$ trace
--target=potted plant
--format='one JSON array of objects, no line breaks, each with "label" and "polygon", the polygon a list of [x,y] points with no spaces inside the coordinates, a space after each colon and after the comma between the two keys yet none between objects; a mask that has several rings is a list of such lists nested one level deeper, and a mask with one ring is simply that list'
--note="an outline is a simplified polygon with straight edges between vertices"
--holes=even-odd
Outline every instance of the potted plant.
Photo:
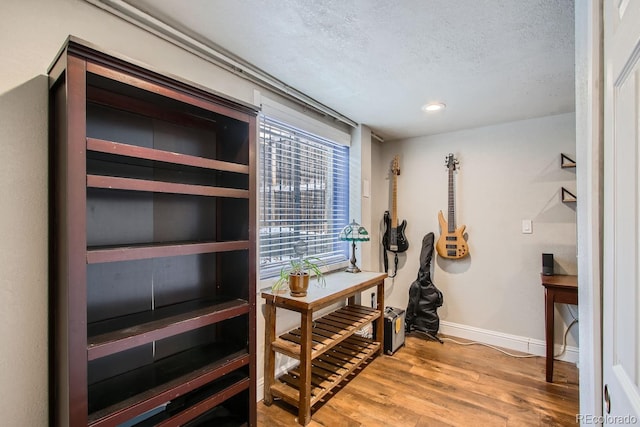
[{"label": "potted plant", "polygon": [[272,290],[276,291],[284,289],[284,285],[288,283],[291,296],[298,297],[306,296],[309,283],[310,272],[313,272],[316,276],[316,280],[323,285],[325,284],[325,279],[319,265],[319,258],[298,258],[290,260],[290,264],[283,267],[277,280],[272,286]]}]

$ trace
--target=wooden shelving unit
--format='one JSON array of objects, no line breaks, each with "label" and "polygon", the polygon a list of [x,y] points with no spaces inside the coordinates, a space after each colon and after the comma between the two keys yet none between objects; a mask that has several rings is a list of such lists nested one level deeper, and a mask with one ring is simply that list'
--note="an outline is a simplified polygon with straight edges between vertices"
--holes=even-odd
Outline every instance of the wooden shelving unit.
[{"label": "wooden shelving unit", "polygon": [[[316,320],[312,329],[311,374],[311,392],[310,405],[312,406],[318,402],[335,387],[369,359],[380,351],[380,343],[369,339],[353,335],[353,333],[368,323],[380,318],[380,310],[371,310],[365,314],[357,311],[365,311],[367,307],[357,306],[349,306]],[[299,365],[279,378],[271,387],[272,395],[280,398],[297,407],[300,402],[300,384],[301,374]],[[274,350],[300,360],[301,356],[300,342],[301,338],[301,329],[296,329],[281,336],[271,344]],[[344,313],[350,317],[345,320]]]},{"label": "wooden shelving unit", "polygon": [[[285,294],[274,293],[270,290],[263,290],[262,295],[266,302],[265,349],[265,392],[264,403],[268,405],[277,397],[298,408],[298,424],[305,425],[310,422],[312,406],[320,401],[350,375],[366,364],[373,357],[383,352],[383,340],[384,280],[387,274],[370,272],[351,273],[342,272],[326,275],[327,286],[323,288],[310,286],[306,297],[298,298]],[[277,307],[301,313],[301,327],[276,337],[275,312]],[[275,352],[300,360],[299,364],[279,378],[275,378]],[[355,304],[354,294],[375,286],[377,290],[377,300],[375,309]],[[347,305],[319,318],[313,318],[314,311],[346,299]],[[359,329],[373,322],[375,333],[374,338],[370,339],[354,335]]]},{"label": "wooden shelving unit", "polygon": [[112,426],[131,421],[140,426],[163,425],[256,425],[255,311],[256,255],[255,179],[256,109],[105,52],[73,37],[68,40],[50,69],[51,131],[51,414],[52,424],[62,426]]}]

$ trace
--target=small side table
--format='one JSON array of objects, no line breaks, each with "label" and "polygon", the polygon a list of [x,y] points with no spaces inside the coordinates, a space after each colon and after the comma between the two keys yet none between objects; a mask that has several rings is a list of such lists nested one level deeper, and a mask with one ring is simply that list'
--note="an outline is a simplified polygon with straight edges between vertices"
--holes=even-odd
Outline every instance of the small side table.
[{"label": "small side table", "polygon": [[[271,405],[275,396],[298,408],[298,423],[305,427],[311,420],[311,407],[321,399],[368,360],[383,353],[384,345],[384,281],[386,273],[362,271],[358,273],[337,272],[325,275],[326,287],[320,288],[311,283],[306,297],[293,297],[288,293],[275,293],[269,289],[262,289],[262,295],[266,304],[265,308],[264,405]],[[283,309],[300,313],[300,327],[276,337],[276,308]],[[299,365],[275,379],[275,352],[300,360]],[[374,286],[377,290],[377,303],[375,309],[355,304],[355,295]],[[347,305],[327,315],[314,319],[313,315],[318,309],[346,300]],[[360,328],[369,323],[374,323],[375,336],[372,340],[354,335]]]},{"label": "small side table", "polygon": [[561,303],[578,305],[578,291],[577,276],[573,275],[541,275],[541,280],[542,284],[545,288],[545,328],[546,350],[546,382],[552,382],[553,374],[554,352],[554,303]]}]

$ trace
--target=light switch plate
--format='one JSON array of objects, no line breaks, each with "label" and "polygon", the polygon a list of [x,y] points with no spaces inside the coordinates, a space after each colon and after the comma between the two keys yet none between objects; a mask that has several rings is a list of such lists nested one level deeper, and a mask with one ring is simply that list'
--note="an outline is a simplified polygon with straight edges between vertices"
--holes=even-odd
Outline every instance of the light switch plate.
[{"label": "light switch plate", "polygon": [[522,220],[522,233],[525,234],[532,234],[532,220]]}]

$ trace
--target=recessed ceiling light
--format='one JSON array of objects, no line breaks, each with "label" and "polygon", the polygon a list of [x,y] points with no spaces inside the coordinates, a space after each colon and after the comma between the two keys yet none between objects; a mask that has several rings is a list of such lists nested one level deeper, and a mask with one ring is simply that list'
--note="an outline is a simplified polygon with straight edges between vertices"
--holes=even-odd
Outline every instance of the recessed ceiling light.
[{"label": "recessed ceiling light", "polygon": [[446,106],[444,103],[434,102],[422,106],[422,110],[426,112],[434,112],[443,110]]}]

